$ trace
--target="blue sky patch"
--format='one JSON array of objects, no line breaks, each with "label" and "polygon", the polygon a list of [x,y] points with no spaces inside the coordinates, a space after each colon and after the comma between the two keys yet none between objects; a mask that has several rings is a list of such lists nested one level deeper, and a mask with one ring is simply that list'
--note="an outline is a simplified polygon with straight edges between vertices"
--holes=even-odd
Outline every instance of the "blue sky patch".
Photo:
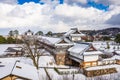
[{"label": "blue sky patch", "polygon": [[87,3],[89,7],[90,6],[91,6],[100,10],[104,10],[107,11],[109,7],[110,6],[104,6],[106,5],[95,3],[94,1],[90,1]]},{"label": "blue sky patch", "polygon": [[59,0],[61,5],[62,4],[64,3],[64,0]]},{"label": "blue sky patch", "polygon": [[27,3],[31,2],[40,3],[40,0],[18,0],[18,4],[24,4],[25,2],[29,2]]},{"label": "blue sky patch", "polygon": [[[28,2],[33,2],[43,4],[45,3],[39,0],[18,0],[18,4],[22,4],[21,5],[27,2],[30,3]],[[64,2],[64,0],[58,0],[60,4],[63,4]],[[50,0],[53,1],[55,0]]]}]

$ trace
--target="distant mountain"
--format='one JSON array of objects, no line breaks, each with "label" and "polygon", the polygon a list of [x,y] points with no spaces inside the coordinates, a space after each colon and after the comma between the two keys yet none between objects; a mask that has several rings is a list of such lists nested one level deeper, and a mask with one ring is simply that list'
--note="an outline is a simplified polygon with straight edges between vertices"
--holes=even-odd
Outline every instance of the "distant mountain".
[{"label": "distant mountain", "polygon": [[120,33],[120,28],[105,28],[107,29],[95,30],[81,30],[81,32],[92,36],[97,34],[100,35],[108,35],[112,37],[113,35],[113,37]]},{"label": "distant mountain", "polygon": [[[113,35],[113,38],[116,34],[120,33],[120,28],[105,28],[107,29],[95,30],[80,30],[82,33],[87,34],[92,36],[97,34],[102,35],[110,35],[112,37]],[[62,32],[64,33],[53,33],[54,38],[55,37],[59,37],[63,36],[66,32]]]},{"label": "distant mountain", "polygon": [[104,29],[96,31],[98,33],[102,35],[108,35],[115,36],[115,35],[120,33],[120,28],[106,28],[108,29]]}]

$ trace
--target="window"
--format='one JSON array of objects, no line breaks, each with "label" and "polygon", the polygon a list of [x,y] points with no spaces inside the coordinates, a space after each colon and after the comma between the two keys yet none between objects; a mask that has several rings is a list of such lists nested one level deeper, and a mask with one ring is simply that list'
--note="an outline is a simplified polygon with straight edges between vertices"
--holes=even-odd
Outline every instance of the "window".
[{"label": "window", "polygon": [[97,63],[96,62],[92,62],[92,66],[97,66]]},{"label": "window", "polygon": [[91,65],[91,63],[85,63],[85,67],[90,67]]},{"label": "window", "polygon": [[100,61],[99,60],[98,65],[102,65],[102,62]]},{"label": "window", "polygon": [[23,67],[17,66],[15,67],[21,69]]}]

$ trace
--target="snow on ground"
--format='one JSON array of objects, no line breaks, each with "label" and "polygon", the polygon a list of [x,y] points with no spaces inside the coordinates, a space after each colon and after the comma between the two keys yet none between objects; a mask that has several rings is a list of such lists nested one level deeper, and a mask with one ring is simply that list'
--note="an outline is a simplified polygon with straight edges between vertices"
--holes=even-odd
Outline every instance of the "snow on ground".
[{"label": "snow on ground", "polygon": [[55,61],[53,56],[41,56],[39,60],[39,66],[42,67],[47,67],[54,66],[55,65]]},{"label": "snow on ground", "polygon": [[53,80],[73,80],[72,77],[72,75],[60,75],[53,69],[47,69],[48,74],[49,74],[52,79]]},{"label": "snow on ground", "polygon": [[0,55],[1,55],[5,54],[5,50],[9,47],[16,47],[20,45],[17,44],[0,44]]},{"label": "snow on ground", "polygon": [[[74,76],[74,80],[85,80],[85,76],[82,74],[81,73],[77,74],[69,74],[65,75],[67,74],[60,75],[53,69],[47,69],[47,71],[52,79],[53,80],[73,80],[73,78]],[[72,70],[71,69],[71,71],[72,71]]]},{"label": "snow on ground", "polygon": [[110,47],[111,48],[107,49],[107,42],[103,41],[105,42],[101,41],[97,41],[92,43],[95,48],[99,50],[101,50],[105,52],[110,53],[116,51],[119,53],[120,53],[120,45],[118,46],[115,42],[111,41],[108,42],[108,43]]},{"label": "snow on ground", "polygon": [[74,80],[86,80],[86,79],[85,75],[81,74],[75,74],[75,76]]},{"label": "snow on ground", "polygon": [[39,67],[51,67],[55,68],[53,67],[62,68],[69,68],[69,66],[63,65],[56,65],[55,60],[53,56],[41,56],[39,60]]},{"label": "snow on ground", "polygon": [[40,68],[39,71],[39,80],[47,80],[47,76],[45,70],[42,68]]}]

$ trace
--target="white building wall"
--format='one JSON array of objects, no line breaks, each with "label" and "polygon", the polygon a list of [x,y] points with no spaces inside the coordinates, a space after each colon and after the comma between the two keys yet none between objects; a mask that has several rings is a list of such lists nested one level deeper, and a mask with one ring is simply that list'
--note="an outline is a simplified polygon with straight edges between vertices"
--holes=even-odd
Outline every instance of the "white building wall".
[{"label": "white building wall", "polygon": [[96,61],[99,59],[99,55],[91,55],[89,56],[84,56],[84,60],[85,62]]},{"label": "white building wall", "polygon": [[80,41],[81,39],[81,37],[77,36],[72,36],[72,41]]}]

